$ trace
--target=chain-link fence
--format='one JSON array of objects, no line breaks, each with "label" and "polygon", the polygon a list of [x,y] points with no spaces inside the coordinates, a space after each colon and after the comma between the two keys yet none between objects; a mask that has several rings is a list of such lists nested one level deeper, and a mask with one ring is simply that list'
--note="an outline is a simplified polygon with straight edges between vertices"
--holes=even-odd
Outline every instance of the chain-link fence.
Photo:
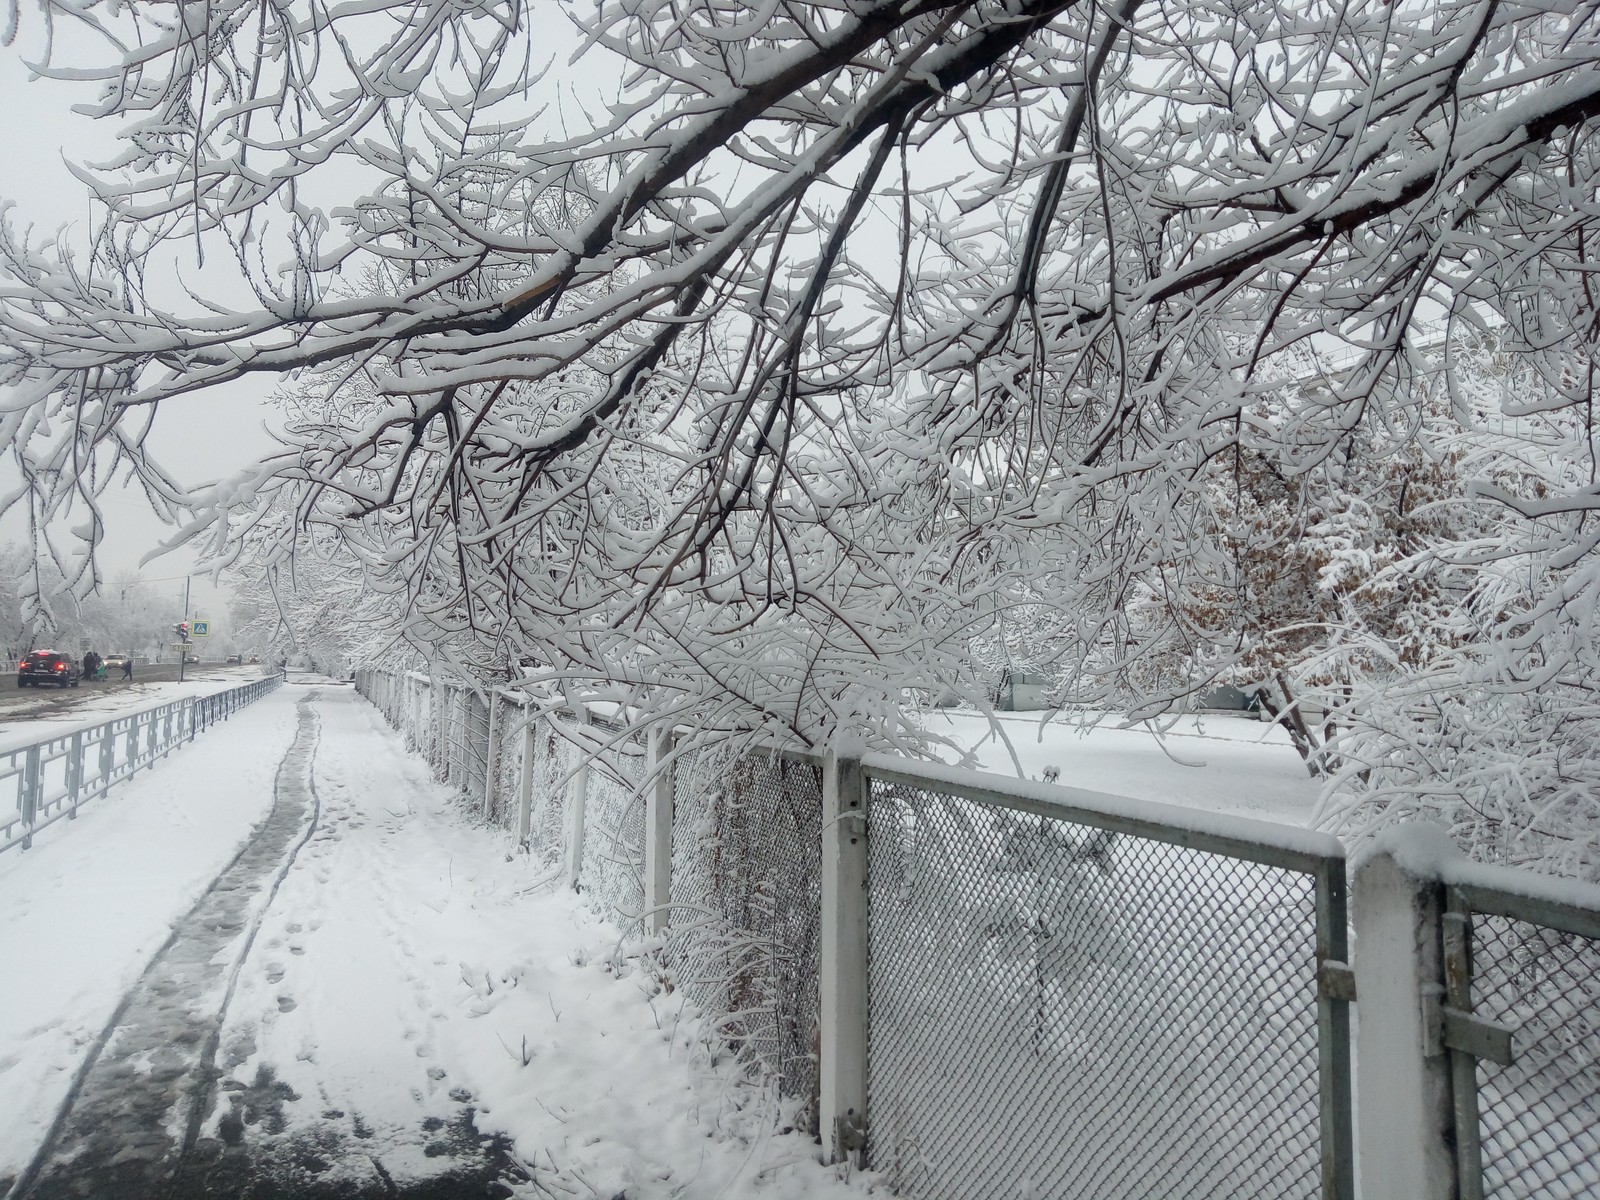
[{"label": "chain-link fence", "polygon": [[584,842],[579,885],[593,908],[617,922],[626,940],[637,940],[643,934],[645,810],[645,747],[618,723],[597,718],[586,727],[596,744],[588,763]]},{"label": "chain-link fence", "polygon": [[1600,914],[1545,905],[1536,908],[1519,895],[1476,889],[1454,892],[1451,906],[1470,920],[1470,991],[1473,1016],[1512,1031],[1510,1063],[1479,1057],[1476,1062],[1476,1129],[1458,1129],[1458,1139],[1477,1138],[1476,1153],[1464,1156],[1463,1198],[1481,1195],[1492,1200],[1556,1200],[1600,1196]]},{"label": "chain-link fence", "polygon": [[529,837],[529,850],[551,867],[562,858],[569,816],[567,806],[570,783],[578,765],[579,755],[576,745],[560,734],[549,720],[536,722],[533,743],[534,758],[531,768]]},{"label": "chain-link fence", "polygon": [[678,984],[704,1013],[723,1014],[718,1026],[728,1043],[776,1082],[782,1094],[800,1101],[795,1119],[800,1127],[816,1132],[818,969],[820,908],[821,774],[816,761],[755,754],[730,761],[723,755],[703,752],[683,756],[675,763],[670,957]]},{"label": "chain-link fence", "polygon": [[489,765],[493,775],[485,800],[484,815],[491,823],[505,827],[514,827],[521,782],[521,742],[527,717],[523,706],[498,693],[492,693],[490,718],[495,752]]},{"label": "chain-link fence", "polygon": [[[871,1164],[904,1196],[1305,1197],[1323,1194],[1328,1161],[1348,1178],[1348,1109],[1329,1104],[1329,1038],[1344,1036],[1318,990],[1319,960],[1343,953],[1343,898],[1329,899],[1334,870],[1342,886],[1343,856],[1323,860],[1251,843],[1235,852],[1192,832],[1018,811],[1004,795],[973,786],[956,792],[874,771],[868,825],[866,1137]],[[817,1131],[823,1024],[819,992],[825,833],[822,764],[808,756],[679,749],[671,767],[670,921],[663,950],[670,977],[744,1063],[793,1099],[796,1124]],[[381,686],[370,673],[357,677],[449,782],[504,828],[527,828],[527,850],[575,880],[591,904],[635,940],[643,933],[648,882],[647,811],[658,799],[644,742],[618,717],[537,714],[503,693],[492,716],[498,751],[489,762],[490,708],[473,709],[473,690],[413,675]],[[1348,1068],[1346,1043],[1338,1041],[1331,1058]]]},{"label": "chain-link fence", "polygon": [[1319,1073],[1318,880],[1304,869],[1191,849],[1160,828],[1129,832],[1017,811],[936,790],[874,780],[869,811],[869,1152],[897,1192],[915,1197],[970,1197],[979,1179],[986,1195],[1108,1199],[1123,1197],[1311,1197],[1323,1194],[1324,1115]]}]

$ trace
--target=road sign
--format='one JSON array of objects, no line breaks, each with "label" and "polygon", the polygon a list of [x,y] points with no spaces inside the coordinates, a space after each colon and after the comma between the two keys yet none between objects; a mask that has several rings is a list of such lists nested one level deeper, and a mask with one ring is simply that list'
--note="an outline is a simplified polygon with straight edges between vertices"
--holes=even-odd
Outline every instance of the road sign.
[{"label": "road sign", "polygon": [[181,642],[169,643],[169,649],[180,652],[188,651],[191,647],[189,643]]},{"label": "road sign", "polygon": [[209,620],[191,620],[189,634],[190,638],[203,638],[209,636]]}]

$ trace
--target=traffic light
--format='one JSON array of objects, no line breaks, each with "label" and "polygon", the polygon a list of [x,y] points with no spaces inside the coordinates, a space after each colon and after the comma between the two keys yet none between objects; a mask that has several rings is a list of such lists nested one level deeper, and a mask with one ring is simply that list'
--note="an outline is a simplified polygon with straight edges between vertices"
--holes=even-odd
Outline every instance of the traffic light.
[{"label": "traffic light", "polygon": [[186,621],[173,625],[175,635],[182,641],[188,641],[189,625]]}]

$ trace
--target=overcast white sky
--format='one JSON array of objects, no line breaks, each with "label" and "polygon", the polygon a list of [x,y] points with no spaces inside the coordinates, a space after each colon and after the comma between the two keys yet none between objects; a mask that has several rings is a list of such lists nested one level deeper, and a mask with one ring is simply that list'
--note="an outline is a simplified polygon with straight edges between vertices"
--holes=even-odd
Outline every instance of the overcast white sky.
[{"label": "overcast white sky", "polygon": [[[73,113],[72,107],[93,95],[84,85],[34,78],[24,63],[39,56],[43,45],[39,11],[24,6],[17,43],[0,49],[0,199],[12,205],[11,218],[18,225],[32,224],[40,237],[64,228],[81,242],[91,222],[89,189],[66,168],[67,158],[82,162],[104,161],[115,153],[116,126]],[[157,459],[184,484],[194,484],[233,475],[273,447],[265,426],[274,414],[265,401],[278,381],[265,377],[230,386],[224,394],[201,395],[164,403],[149,443]],[[196,555],[183,549],[140,563],[175,532],[152,512],[141,493],[132,489],[103,496],[107,535],[100,564],[108,578],[133,570],[171,596],[175,609],[181,607],[185,575],[193,570]],[[572,92],[581,85],[590,104],[598,99],[605,74],[591,57],[576,81],[563,70],[565,57],[577,43],[569,24],[552,0],[548,25],[541,35],[557,61],[532,104],[555,99],[558,86]],[[227,593],[196,577],[193,607],[219,618],[226,612]],[[15,511],[0,520],[0,541],[26,539],[25,515]],[[551,108],[557,121],[583,110],[569,103]],[[239,300],[240,308],[255,307],[246,293]],[[185,266],[185,277],[194,277],[193,262]],[[0,460],[0,478],[12,467]],[[57,38],[73,34],[57,26]]]},{"label": "overcast white sky", "polygon": [[[41,235],[68,226],[70,236],[82,238],[90,223],[89,192],[64,166],[67,156],[88,161],[109,155],[115,129],[71,112],[72,105],[86,98],[82,87],[31,77],[23,62],[38,51],[38,11],[24,8],[21,35],[14,46],[0,50],[0,201],[12,203],[11,218],[18,225],[32,223]],[[263,380],[253,391],[240,386],[228,397],[193,398],[163,411],[151,441],[159,459],[187,484],[217,478],[239,469],[272,445],[263,425],[268,411],[259,403],[272,384]],[[175,611],[181,609],[185,574],[193,568],[194,554],[180,551],[141,566],[140,561],[174,532],[153,513],[138,490],[108,493],[103,499],[108,534],[101,565],[108,578],[133,570],[171,598]],[[194,579],[192,607],[219,618],[225,615],[227,598],[202,578]],[[25,540],[26,526],[19,512],[0,519],[0,540]],[[0,460],[0,470],[10,470],[10,461]]]}]

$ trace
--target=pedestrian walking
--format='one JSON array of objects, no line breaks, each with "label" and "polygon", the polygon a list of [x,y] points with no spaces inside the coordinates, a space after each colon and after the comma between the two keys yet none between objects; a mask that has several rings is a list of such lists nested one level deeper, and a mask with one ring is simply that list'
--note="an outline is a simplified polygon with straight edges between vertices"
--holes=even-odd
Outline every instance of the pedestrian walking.
[{"label": "pedestrian walking", "polygon": [[133,672],[135,667],[131,655],[124,660],[122,678],[128,681],[132,681],[134,677]]}]

